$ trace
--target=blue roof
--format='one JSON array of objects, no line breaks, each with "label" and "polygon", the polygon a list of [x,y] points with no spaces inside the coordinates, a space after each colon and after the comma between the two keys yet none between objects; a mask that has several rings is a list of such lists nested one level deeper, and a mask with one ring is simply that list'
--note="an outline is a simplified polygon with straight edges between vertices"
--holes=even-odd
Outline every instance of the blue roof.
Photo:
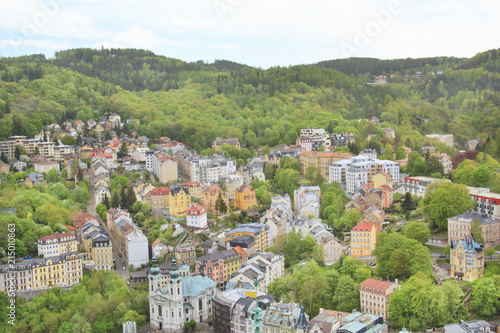
[{"label": "blue roof", "polygon": [[205,291],[217,285],[218,284],[206,276],[197,275],[193,277],[187,277],[183,278],[181,282],[182,286],[182,293],[183,297],[190,296],[195,297],[199,295],[203,291]]}]

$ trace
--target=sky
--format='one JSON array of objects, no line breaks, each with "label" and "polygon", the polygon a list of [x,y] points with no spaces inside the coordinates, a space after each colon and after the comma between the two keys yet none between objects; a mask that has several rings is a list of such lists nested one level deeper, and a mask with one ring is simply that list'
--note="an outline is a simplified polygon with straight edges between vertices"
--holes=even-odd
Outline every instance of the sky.
[{"label": "sky", "polygon": [[319,61],[352,57],[370,57],[387,59],[441,56],[471,57],[480,52],[500,47],[500,36],[498,28],[498,14],[500,10],[500,1],[486,0],[310,0],[109,0],[29,0],[7,1],[3,0],[0,13],[0,56],[7,57],[41,53],[52,58],[57,51],[75,48],[138,48],[150,50],[157,54],[188,61],[212,62],[216,59],[224,59],[263,68],[315,63]]}]

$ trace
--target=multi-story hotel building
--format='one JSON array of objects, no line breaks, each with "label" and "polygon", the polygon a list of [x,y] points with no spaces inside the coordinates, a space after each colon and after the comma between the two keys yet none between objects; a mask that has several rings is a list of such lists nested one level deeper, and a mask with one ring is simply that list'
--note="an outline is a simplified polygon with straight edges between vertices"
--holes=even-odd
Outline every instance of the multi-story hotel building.
[{"label": "multi-story hotel building", "polygon": [[482,238],[484,239],[484,248],[493,248],[500,245],[500,219],[482,214],[466,212],[466,213],[456,216],[448,218],[448,240],[455,242],[463,239],[471,233],[472,224],[476,219],[481,225]]},{"label": "multi-story hotel building", "polygon": [[389,317],[389,298],[396,289],[402,289],[398,282],[383,281],[370,278],[360,284],[360,294],[361,312],[371,314],[377,316],[382,316],[386,321]]},{"label": "multi-story hotel building", "polygon": [[451,242],[450,251],[450,258],[451,270],[450,275],[457,280],[471,282],[484,275],[484,250],[482,244],[475,241],[472,235],[470,234],[463,239],[455,242]]},{"label": "multi-story hotel building", "polygon": [[346,190],[347,193],[352,195],[360,186],[371,182],[373,177],[374,176],[379,173],[389,174],[395,182],[400,180],[400,172],[398,163],[392,161],[375,159],[362,155],[358,155],[347,160],[339,161],[331,163],[329,170],[329,183],[334,181],[340,183],[341,187]]},{"label": "multi-story hotel building", "polygon": [[77,241],[75,236],[69,232],[58,234],[59,233],[48,235],[43,237],[38,240],[38,255],[46,258],[59,256],[68,253],[77,251]]}]

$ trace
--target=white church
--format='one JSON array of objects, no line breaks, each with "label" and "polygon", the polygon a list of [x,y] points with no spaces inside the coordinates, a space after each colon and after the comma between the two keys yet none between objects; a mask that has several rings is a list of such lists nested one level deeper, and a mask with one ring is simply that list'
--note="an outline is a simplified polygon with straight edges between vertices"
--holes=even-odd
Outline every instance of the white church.
[{"label": "white church", "polygon": [[172,269],[169,277],[162,285],[162,276],[156,258],[153,258],[153,265],[148,275],[149,287],[150,321],[152,328],[165,332],[183,332],[184,323],[188,322],[193,319],[198,323],[208,321],[212,314],[212,299],[217,291],[216,288],[217,283],[204,275],[190,276],[188,265],[183,265],[177,268],[175,257],[172,261]]}]

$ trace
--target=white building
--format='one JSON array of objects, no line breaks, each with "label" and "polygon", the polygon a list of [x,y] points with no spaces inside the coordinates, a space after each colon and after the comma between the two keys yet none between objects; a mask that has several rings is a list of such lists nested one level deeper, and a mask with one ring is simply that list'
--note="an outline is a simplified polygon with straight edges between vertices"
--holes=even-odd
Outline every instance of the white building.
[{"label": "white building", "polygon": [[151,173],[154,173],[154,151],[148,151],[145,153],[146,169],[147,171]]},{"label": "white building", "polygon": [[419,197],[424,197],[425,195],[426,187],[432,183],[436,181],[451,181],[447,179],[441,179],[422,176],[416,176],[414,177],[405,177],[403,181],[403,188],[405,192],[409,192],[410,194],[415,195]]},{"label": "white building", "polygon": [[358,155],[347,160],[338,161],[331,164],[329,170],[329,183],[336,182],[340,183],[341,187],[346,190],[348,196],[353,194],[361,185],[367,184],[372,181],[372,177],[381,172],[391,175],[391,176],[396,183],[400,178],[399,165],[397,162],[385,160],[379,160],[362,155]]},{"label": "white building", "polygon": [[195,204],[191,205],[187,210],[186,217],[186,223],[188,228],[198,228],[203,229],[207,228],[207,208],[203,206],[199,205],[195,203]]},{"label": "white building", "polygon": [[149,254],[148,241],[145,235],[139,229],[135,229],[126,236],[127,241],[128,253],[128,266],[132,265],[136,268],[141,267],[142,264],[148,264],[149,260]]},{"label": "white building", "polygon": [[190,162],[190,171],[191,177],[190,182],[196,182],[205,183],[216,182],[219,180],[220,174],[220,167],[219,163],[212,161],[208,159],[195,159]]},{"label": "white building", "polygon": [[150,322],[153,329],[163,332],[174,332],[179,333],[183,332],[184,323],[194,320],[198,323],[208,321],[212,314],[212,299],[215,295],[216,291],[216,282],[203,275],[189,276],[189,266],[183,265],[177,268],[177,264],[175,259],[172,260],[172,267],[168,279],[163,279],[159,267],[154,257],[153,264],[148,276],[149,288],[149,300]]},{"label": "white building", "polygon": [[95,201],[96,205],[101,204],[102,204],[105,197],[107,196],[109,201],[110,199],[111,201],[111,197],[109,188],[103,185],[99,185],[95,190]]},{"label": "white building", "polygon": [[225,159],[221,161],[220,162],[220,178],[225,178],[229,176],[230,174],[234,174],[236,171],[236,161],[234,160],[229,159]]},{"label": "white building", "polygon": [[454,144],[454,138],[453,134],[429,134],[425,136],[432,139],[436,139],[441,142],[444,143],[449,146],[453,146]]},{"label": "white building", "polygon": [[133,159],[138,162],[145,162],[146,160],[146,152],[149,150],[146,148],[136,148],[131,154]]}]

